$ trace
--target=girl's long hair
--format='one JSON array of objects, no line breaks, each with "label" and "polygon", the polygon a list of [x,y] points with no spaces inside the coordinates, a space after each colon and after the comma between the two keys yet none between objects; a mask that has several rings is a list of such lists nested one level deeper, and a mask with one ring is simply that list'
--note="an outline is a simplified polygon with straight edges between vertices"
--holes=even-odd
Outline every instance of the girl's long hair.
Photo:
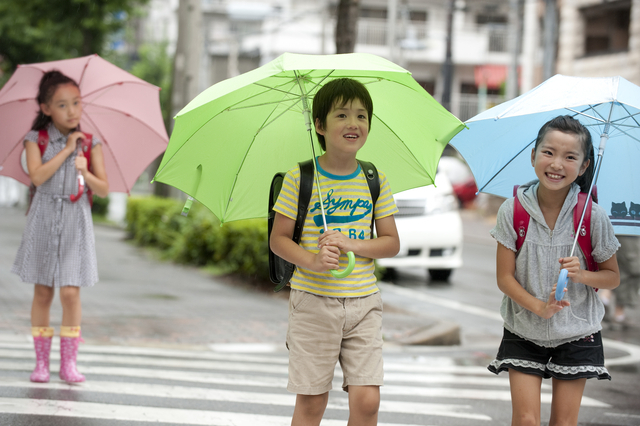
[{"label": "girl's long hair", "polygon": [[40,104],[47,104],[52,98],[59,85],[72,84],[76,87],[79,88],[78,84],[74,80],[67,76],[56,70],[45,72],[40,81],[38,94],[36,100],[38,104],[39,110],[36,117],[33,122],[31,129],[34,130],[41,130],[46,128],[51,122],[51,117],[44,114],[40,108]]},{"label": "girl's long hair", "polygon": [[[580,192],[588,193],[590,188],[591,183],[594,177],[595,165],[595,158],[594,149],[590,132],[580,121],[568,115],[556,117],[543,125],[538,134],[535,144],[536,152],[539,145],[550,130],[557,130],[566,133],[575,135],[581,143],[582,149],[585,156],[585,161],[590,160],[589,165],[583,174],[577,177],[575,181],[580,187]],[[598,202],[596,196],[593,192],[591,195],[594,201]]]}]

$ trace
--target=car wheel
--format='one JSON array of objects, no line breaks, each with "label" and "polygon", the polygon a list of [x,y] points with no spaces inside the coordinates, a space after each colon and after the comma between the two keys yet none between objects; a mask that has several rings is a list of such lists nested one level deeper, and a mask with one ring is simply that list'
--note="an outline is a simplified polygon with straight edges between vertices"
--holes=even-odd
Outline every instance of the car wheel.
[{"label": "car wheel", "polygon": [[449,269],[429,269],[428,271],[430,278],[431,281],[442,281],[447,282],[453,270]]}]

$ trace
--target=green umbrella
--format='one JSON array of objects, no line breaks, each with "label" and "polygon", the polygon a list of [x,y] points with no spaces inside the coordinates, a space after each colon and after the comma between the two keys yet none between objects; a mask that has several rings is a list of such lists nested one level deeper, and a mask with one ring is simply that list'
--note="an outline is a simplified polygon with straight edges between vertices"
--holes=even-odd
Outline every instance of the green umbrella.
[{"label": "green umbrella", "polygon": [[269,188],[274,173],[291,169],[298,162],[312,158],[312,144],[318,153],[320,149],[311,127],[309,109],[314,94],[326,83],[337,78],[350,77],[365,84],[373,99],[374,107],[371,129],[366,143],[357,156],[372,163],[386,174],[393,193],[433,183],[438,161],[447,142],[463,128],[464,124],[435,101],[412,77],[408,71],[380,57],[368,54],[306,55],[285,53],[274,60],[254,70],[218,83],[206,89],[177,114],[169,144],[154,179],[178,188],[210,209],[222,223],[236,220],[266,217]]}]

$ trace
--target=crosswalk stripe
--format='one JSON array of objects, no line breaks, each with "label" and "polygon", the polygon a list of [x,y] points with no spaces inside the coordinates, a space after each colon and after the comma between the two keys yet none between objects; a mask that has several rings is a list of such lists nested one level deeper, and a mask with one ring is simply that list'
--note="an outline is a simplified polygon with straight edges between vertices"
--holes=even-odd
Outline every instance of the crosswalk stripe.
[{"label": "crosswalk stripe", "polygon": [[[28,398],[0,398],[0,413],[83,417],[100,419],[157,422],[174,422],[187,425],[209,424],[242,426],[249,425],[290,425],[290,416],[266,415],[161,407],[135,406],[90,402],[90,394],[94,393],[226,403],[264,405],[281,407],[279,413],[294,408],[296,396],[287,392],[288,356],[286,351],[269,351],[253,348],[255,353],[233,353],[225,347],[214,353],[211,348],[202,350],[95,345],[83,344],[80,349],[79,370],[92,377],[86,383],[70,385],[57,379],[59,352],[52,350],[52,382],[44,384],[34,383],[8,375],[0,376],[0,389],[42,389],[87,393],[86,402],[47,400],[36,400]],[[483,366],[456,365],[455,359],[444,356],[399,356],[384,361],[385,385],[381,387],[381,394],[392,398],[381,398],[380,413],[391,413],[456,418],[472,422],[490,422],[491,417],[474,409],[469,401],[485,400],[506,403],[511,401],[508,378],[491,375]],[[33,344],[27,336],[5,338],[0,334],[0,371],[32,371],[34,364]],[[341,389],[342,370],[336,366],[335,379],[326,409],[348,411],[348,397]],[[609,404],[583,396],[582,406],[610,408]],[[541,403],[551,404],[550,386],[542,383]],[[215,389],[215,385],[226,386],[242,386],[258,389],[244,390]],[[343,425],[344,421],[323,420],[322,426]],[[113,377],[139,379],[140,383],[128,381],[108,381]],[[424,398],[427,402],[413,402],[405,397]],[[380,426],[413,426],[405,424],[400,425],[380,423]],[[59,338],[54,337],[54,349]],[[113,416],[114,411],[121,417]]]},{"label": "crosswalk stripe", "polygon": [[[202,361],[178,359],[164,359],[133,356],[81,354],[81,366],[90,363],[102,363],[136,365],[172,368],[207,370],[247,371],[277,374],[289,374],[286,366],[249,363],[231,363],[219,360],[211,361]],[[509,386],[508,379],[491,376],[489,372],[485,372],[487,377],[462,376],[450,374],[417,374],[389,373],[388,369],[393,369],[393,364],[386,363],[385,368],[385,381],[398,381],[410,383],[440,383],[463,384],[486,386]],[[33,352],[5,350],[0,349],[0,358],[14,358],[23,359],[34,358]],[[341,378],[342,374],[341,370],[337,368],[334,377]],[[60,355],[54,352],[51,356],[51,360],[58,360]]]},{"label": "crosswalk stripe", "polygon": [[[129,421],[165,423],[173,423],[187,425],[246,426],[288,426],[291,422],[291,417],[240,413],[156,407],[138,406],[71,401],[62,401],[38,399],[0,398],[0,412],[11,414],[18,414],[61,417],[69,417]],[[322,426],[344,426],[344,420],[331,420],[323,419]],[[419,426],[410,424],[379,423],[379,426]]]},{"label": "crosswalk stripe", "polygon": [[[82,344],[80,347],[80,354],[88,353],[109,354],[132,355],[179,358],[213,360],[227,360],[232,357],[235,361],[281,364],[285,365],[289,363],[286,357],[239,354],[219,353],[194,350],[190,351],[159,348],[152,348],[121,346],[105,346]],[[12,341],[10,342],[3,342],[0,338],[0,348],[9,349],[21,349],[33,351],[33,343],[29,342],[24,343]],[[59,338],[54,337],[53,348],[59,347]]]},{"label": "crosswalk stripe", "polygon": [[[283,378],[203,373],[149,369],[90,366],[82,366],[81,371],[86,374],[92,374],[108,376],[118,376],[200,383],[206,384],[252,386],[259,387],[270,387],[286,389],[287,379]],[[381,393],[386,395],[413,396],[460,399],[473,399],[510,401],[510,391],[494,391],[485,389],[438,388],[413,386],[396,386],[387,384],[381,387]],[[5,362],[0,360],[0,370],[7,370],[30,371],[33,367],[32,363]],[[609,405],[583,395],[582,405],[586,406],[603,407],[609,407]],[[542,403],[551,403],[551,394],[542,393]],[[51,368],[52,376],[58,372],[56,366],[52,364]],[[340,389],[340,383],[334,383],[334,389]],[[393,383],[390,379],[386,383]]]},{"label": "crosswalk stripe", "polygon": [[[78,358],[78,362],[82,364],[89,363],[102,363],[151,366],[159,367],[207,370],[242,371],[250,371],[263,373],[288,374],[288,366],[278,365],[232,362],[220,360],[205,361],[199,360],[171,359],[165,359],[136,356],[106,355],[98,355],[81,352]],[[16,358],[21,359],[30,358],[34,358],[33,351],[24,351],[0,350],[0,358]],[[52,351],[50,359],[55,360],[61,358],[56,351]]]},{"label": "crosswalk stripe", "polygon": [[[263,376],[201,372],[136,368],[95,366],[79,364],[79,370],[84,374],[90,374],[110,376],[137,377],[138,378],[157,379],[186,382],[231,385],[286,388],[287,382],[286,378]],[[33,368],[33,363],[13,362],[0,361],[0,370],[10,370],[31,371]],[[51,365],[51,373],[58,373],[57,366]]]},{"label": "crosswalk stripe", "polygon": [[[438,398],[444,398],[484,400],[511,401],[511,396],[510,391],[504,391],[481,389],[441,388],[432,387],[428,388],[420,387],[411,387],[412,395],[416,396]],[[406,395],[407,391],[406,386],[400,386],[386,385],[381,388],[381,394],[386,395]],[[611,407],[609,404],[584,396],[583,395],[581,406],[602,407]],[[541,403],[551,404],[552,393],[541,392]]]},{"label": "crosswalk stripe", "polygon": [[[98,392],[154,397],[248,403],[294,407],[295,395],[290,394],[264,393],[178,386],[173,386],[154,384],[95,381],[86,382],[79,385],[71,385],[61,382],[52,382],[43,384],[20,381],[10,378],[0,378],[0,387],[24,387],[42,389],[50,389],[80,392]],[[491,420],[488,416],[475,413],[466,413],[462,411],[472,409],[470,405],[452,404],[422,403],[390,401],[381,401],[380,410],[386,412],[421,414],[434,416],[458,418],[481,420]],[[348,410],[348,400],[343,391],[333,391],[327,406],[328,409],[343,410]]]}]

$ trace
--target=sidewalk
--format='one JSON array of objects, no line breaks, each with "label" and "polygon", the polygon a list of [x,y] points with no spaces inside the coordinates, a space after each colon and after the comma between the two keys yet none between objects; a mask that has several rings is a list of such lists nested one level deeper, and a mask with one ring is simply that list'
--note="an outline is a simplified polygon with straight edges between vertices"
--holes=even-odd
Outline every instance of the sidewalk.
[{"label": "sidewalk", "polygon": [[[125,241],[125,232],[119,228],[96,224],[95,232],[100,281],[96,286],[82,290],[83,336],[87,342],[98,343],[173,346],[201,346],[216,343],[269,343],[284,346],[288,316],[288,291],[276,294],[256,288],[231,277],[214,277],[201,270],[154,259],[152,251],[139,248]],[[21,237],[25,221],[24,212],[19,209],[0,207],[0,312],[0,333],[28,334],[33,286],[22,282],[10,271]],[[459,328],[457,324],[441,321],[431,317],[407,312],[395,306],[385,305],[383,332],[386,342],[392,344],[459,344]],[[57,295],[51,310],[51,324],[59,330],[61,309]]]}]

